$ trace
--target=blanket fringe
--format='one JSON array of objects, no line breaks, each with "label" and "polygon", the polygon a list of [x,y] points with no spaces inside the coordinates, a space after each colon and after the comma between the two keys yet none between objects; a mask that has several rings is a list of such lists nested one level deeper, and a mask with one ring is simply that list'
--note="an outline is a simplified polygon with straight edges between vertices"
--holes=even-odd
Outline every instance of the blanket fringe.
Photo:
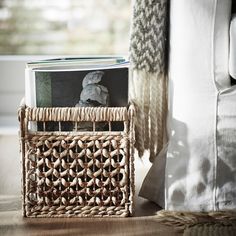
[{"label": "blanket fringe", "polygon": [[166,79],[164,78],[164,74],[160,77],[159,73],[149,73],[144,71],[138,70],[130,70],[131,75],[130,76],[130,99],[135,106],[136,110],[135,130],[136,142],[135,146],[138,150],[139,156],[143,156],[145,150],[150,150],[150,161],[154,161],[154,159],[161,150],[166,142],[166,125],[167,103],[167,90]]}]

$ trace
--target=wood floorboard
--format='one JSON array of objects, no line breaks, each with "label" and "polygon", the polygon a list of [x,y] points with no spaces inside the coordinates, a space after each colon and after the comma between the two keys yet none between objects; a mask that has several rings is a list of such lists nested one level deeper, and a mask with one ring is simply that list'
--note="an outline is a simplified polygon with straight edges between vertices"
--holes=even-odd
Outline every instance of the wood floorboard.
[{"label": "wood floorboard", "polygon": [[134,217],[122,218],[48,218],[26,218],[22,217],[21,204],[20,196],[0,196],[0,236],[50,236],[54,235],[61,236],[67,235],[84,236],[106,236],[110,235],[119,236],[146,236],[157,235],[164,236],[166,235],[175,236],[182,235],[173,228],[165,226],[155,221],[155,215],[147,216],[155,204],[145,201],[140,198],[140,202],[136,206],[140,208]]}]

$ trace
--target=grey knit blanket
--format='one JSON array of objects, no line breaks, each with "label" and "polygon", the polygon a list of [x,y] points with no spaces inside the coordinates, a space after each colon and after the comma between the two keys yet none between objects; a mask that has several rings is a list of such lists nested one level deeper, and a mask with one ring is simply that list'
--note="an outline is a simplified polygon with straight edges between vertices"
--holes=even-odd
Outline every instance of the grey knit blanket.
[{"label": "grey knit blanket", "polygon": [[162,148],[166,140],[166,117],[167,107],[166,76],[166,49],[168,0],[135,0],[133,8],[133,15],[130,45],[130,60],[131,64],[130,83],[130,100],[135,104],[137,112],[136,119],[136,147],[139,153],[139,157],[143,155],[145,149],[150,151],[150,159],[152,162]]}]

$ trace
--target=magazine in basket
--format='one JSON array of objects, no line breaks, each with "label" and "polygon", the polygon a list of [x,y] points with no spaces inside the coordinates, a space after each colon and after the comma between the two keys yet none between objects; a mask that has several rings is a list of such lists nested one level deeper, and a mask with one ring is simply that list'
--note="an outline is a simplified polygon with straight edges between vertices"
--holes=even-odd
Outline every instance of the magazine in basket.
[{"label": "magazine in basket", "polygon": [[[115,107],[126,107],[128,104],[128,68],[129,64],[124,57],[82,57],[78,58],[62,58],[31,62],[28,63],[25,72],[25,83],[26,89],[25,100],[26,106],[31,107]],[[54,130],[53,125],[50,125],[50,130]]]}]

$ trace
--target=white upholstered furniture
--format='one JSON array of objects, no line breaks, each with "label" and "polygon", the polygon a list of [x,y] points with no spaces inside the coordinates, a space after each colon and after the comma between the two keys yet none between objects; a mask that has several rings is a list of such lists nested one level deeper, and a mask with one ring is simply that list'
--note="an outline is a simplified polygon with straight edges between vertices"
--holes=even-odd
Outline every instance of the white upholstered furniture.
[{"label": "white upholstered furniture", "polygon": [[231,0],[171,0],[170,9],[169,69],[169,93],[168,130],[169,142],[166,150],[161,153],[153,165],[143,184],[140,195],[154,201],[168,210],[195,211],[206,211],[236,209],[236,86],[231,86],[229,72],[229,30],[231,15]]},{"label": "white upholstered furniture", "polygon": [[232,78],[236,79],[236,12],[232,17],[232,19],[230,25],[230,43],[229,66],[229,72],[232,77]]}]

